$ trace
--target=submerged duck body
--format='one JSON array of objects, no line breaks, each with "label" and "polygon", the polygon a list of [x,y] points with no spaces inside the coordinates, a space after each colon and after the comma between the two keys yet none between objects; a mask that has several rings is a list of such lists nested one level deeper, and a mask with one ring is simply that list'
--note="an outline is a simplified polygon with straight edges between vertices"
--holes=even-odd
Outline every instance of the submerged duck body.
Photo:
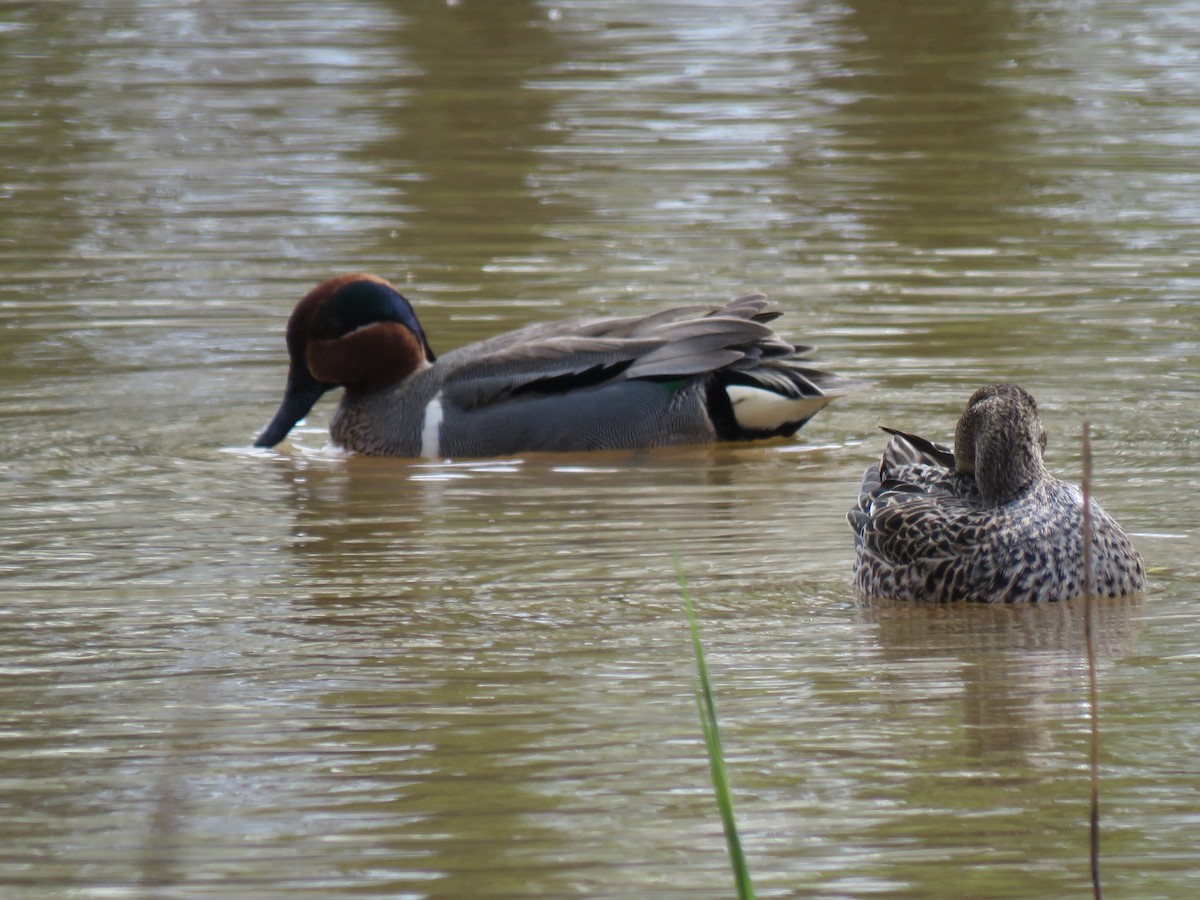
[{"label": "submerged duck body", "polygon": [[254,443],[262,448],[277,445],[325,392],[340,386],[346,390],[329,426],[333,441],[347,449],[372,455],[437,458],[500,456],[523,452],[642,448],[791,435],[851,383],[846,379],[808,366],[803,358],[810,348],[783,342],[767,324],[779,315],[762,295],[750,295],[721,306],[696,306],[670,309],[644,316],[567,321],[534,325],[435,356],[409,302],[388,282],[370,275],[356,274],[326,280],[307,294],[296,307],[286,328],[290,363],[285,396],[276,415]]},{"label": "submerged duck body", "polygon": [[[879,464],[864,473],[858,504],[847,514],[856,540],[855,582],[861,595],[902,600],[1009,602],[1064,600],[1085,594],[1082,523],[1083,497],[1079,489],[1050,475],[1042,463],[1046,439],[1033,396],[1014,384],[997,384],[982,388],[972,396],[957,426],[953,450],[917,436],[887,429],[893,436]],[[1093,588],[1098,596],[1125,596],[1145,589],[1145,566],[1124,531],[1093,499],[1091,503]]]}]

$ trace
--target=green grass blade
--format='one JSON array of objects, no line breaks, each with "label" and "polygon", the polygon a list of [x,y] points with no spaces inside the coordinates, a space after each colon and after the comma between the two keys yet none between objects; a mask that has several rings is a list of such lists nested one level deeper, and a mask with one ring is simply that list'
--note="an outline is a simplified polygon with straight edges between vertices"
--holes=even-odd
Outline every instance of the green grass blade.
[{"label": "green grass blade", "polygon": [[724,757],[717,719],[713,691],[705,658],[698,624],[680,561],[676,556],[675,566],[685,605],[697,667],[698,685],[696,696],[710,767],[711,776],[721,817],[738,895],[741,900],[753,900],[755,895],[737,829],[724,761]]}]

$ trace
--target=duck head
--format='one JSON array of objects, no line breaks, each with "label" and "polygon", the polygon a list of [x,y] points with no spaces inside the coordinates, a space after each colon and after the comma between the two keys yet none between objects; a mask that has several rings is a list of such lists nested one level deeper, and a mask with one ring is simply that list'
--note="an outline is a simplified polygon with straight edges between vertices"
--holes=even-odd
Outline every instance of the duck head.
[{"label": "duck head", "polygon": [[296,305],[285,330],[290,362],[284,397],[274,417],[255,441],[256,447],[272,447],[282,441],[297,422],[305,417],[321,396],[339,385],[351,393],[379,391],[430,365],[435,358],[410,303],[388,282],[369,274],[350,274],[326,280],[314,288]]},{"label": "duck head", "polygon": [[1038,415],[1036,400],[1030,394],[1015,384],[1002,383],[985,386],[972,395],[956,428],[954,449],[955,467],[960,473],[974,475],[984,501],[991,505],[1001,505],[1014,499],[1045,474],[1043,456],[1046,445],[1046,433]]}]

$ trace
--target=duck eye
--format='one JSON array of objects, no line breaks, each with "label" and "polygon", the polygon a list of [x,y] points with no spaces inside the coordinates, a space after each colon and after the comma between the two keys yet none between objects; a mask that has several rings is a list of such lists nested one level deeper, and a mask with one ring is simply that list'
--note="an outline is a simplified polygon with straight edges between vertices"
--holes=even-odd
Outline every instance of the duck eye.
[{"label": "duck eye", "polygon": [[310,327],[310,334],[312,338],[319,340],[332,340],[344,336],[350,329],[346,328],[340,316],[333,312],[327,312],[323,308],[314,318]]}]

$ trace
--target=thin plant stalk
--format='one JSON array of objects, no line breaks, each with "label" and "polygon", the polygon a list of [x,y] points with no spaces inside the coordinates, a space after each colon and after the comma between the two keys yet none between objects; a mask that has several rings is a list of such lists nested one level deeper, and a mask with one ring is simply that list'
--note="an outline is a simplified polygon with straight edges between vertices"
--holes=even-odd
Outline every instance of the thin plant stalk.
[{"label": "thin plant stalk", "polygon": [[676,556],[675,566],[685,605],[697,667],[698,681],[696,696],[714,789],[722,821],[739,900],[754,900],[754,893],[745,856],[742,849],[734,814],[731,794],[725,768],[723,751],[716,714],[714,695],[701,641],[699,627],[680,561]]},{"label": "thin plant stalk", "polygon": [[1090,870],[1094,899],[1102,899],[1099,860],[1099,749],[1100,743],[1097,674],[1094,631],[1096,603],[1092,555],[1091,481],[1092,475],[1092,460],[1089,423],[1085,421],[1082,427],[1082,473],[1081,488],[1083,496],[1082,528],[1084,581],[1084,633],[1088,668],[1090,720],[1090,804],[1089,827]]}]

